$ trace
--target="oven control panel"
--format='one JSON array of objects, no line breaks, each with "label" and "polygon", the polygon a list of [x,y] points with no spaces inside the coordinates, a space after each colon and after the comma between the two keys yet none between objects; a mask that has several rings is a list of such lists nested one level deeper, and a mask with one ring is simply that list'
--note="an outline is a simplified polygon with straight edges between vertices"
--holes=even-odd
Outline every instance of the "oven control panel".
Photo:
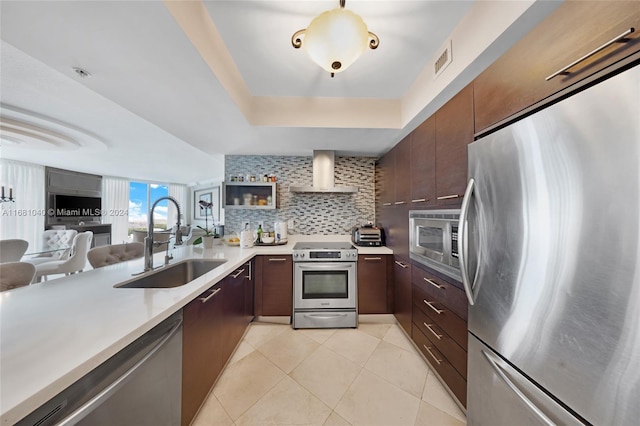
[{"label": "oven control panel", "polygon": [[298,261],[357,261],[357,250],[347,250],[325,251],[303,250],[293,250],[293,261]]}]

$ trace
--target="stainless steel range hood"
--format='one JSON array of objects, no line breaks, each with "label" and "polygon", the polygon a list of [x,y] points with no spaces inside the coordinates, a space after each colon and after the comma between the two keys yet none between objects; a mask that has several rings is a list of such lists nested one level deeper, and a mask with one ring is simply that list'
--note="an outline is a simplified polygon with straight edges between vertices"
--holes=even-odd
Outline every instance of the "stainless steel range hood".
[{"label": "stainless steel range hood", "polygon": [[335,152],[331,150],[315,150],[313,153],[313,186],[290,186],[288,191],[299,193],[358,193],[358,187],[343,186],[335,187]]}]

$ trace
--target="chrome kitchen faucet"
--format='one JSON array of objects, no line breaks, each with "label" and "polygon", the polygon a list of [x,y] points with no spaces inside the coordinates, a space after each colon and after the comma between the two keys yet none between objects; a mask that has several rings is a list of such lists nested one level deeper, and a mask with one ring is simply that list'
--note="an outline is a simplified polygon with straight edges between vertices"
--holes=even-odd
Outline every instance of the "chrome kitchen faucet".
[{"label": "chrome kitchen faucet", "polygon": [[[154,243],[153,230],[154,226],[153,213],[155,208],[159,202],[166,199],[174,203],[177,210],[177,226],[175,236],[175,245],[182,245],[182,236],[180,219],[181,215],[181,212],[179,204],[176,199],[170,196],[164,196],[157,199],[153,204],[149,212],[148,221],[148,231],[147,235],[144,239],[144,273],[153,269],[153,251],[154,245],[158,246],[164,244],[169,244],[170,240]],[[171,258],[167,254],[165,257],[165,266]]]}]

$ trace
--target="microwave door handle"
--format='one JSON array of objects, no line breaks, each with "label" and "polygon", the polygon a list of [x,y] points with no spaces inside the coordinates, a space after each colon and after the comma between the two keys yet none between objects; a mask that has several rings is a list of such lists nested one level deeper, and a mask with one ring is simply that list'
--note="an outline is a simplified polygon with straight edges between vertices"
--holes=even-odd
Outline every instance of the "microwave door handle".
[{"label": "microwave door handle", "polygon": [[459,224],[459,234],[460,240],[459,261],[463,285],[469,304],[474,306],[475,300],[475,296],[473,292],[473,286],[474,284],[469,277],[468,264],[468,222],[467,218],[470,204],[472,199],[475,185],[475,180],[470,178],[464,195],[460,213]]}]

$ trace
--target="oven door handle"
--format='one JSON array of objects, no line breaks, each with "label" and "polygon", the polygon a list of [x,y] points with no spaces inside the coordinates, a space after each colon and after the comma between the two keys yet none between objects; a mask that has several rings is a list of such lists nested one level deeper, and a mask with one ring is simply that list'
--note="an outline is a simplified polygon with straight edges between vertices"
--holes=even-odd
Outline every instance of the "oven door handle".
[{"label": "oven door handle", "polygon": [[341,313],[339,314],[304,314],[304,316],[308,318],[323,319],[333,319],[339,317],[345,317],[349,315],[345,313]]},{"label": "oven door handle", "polygon": [[311,270],[324,269],[329,269],[336,270],[350,268],[354,266],[350,263],[344,262],[337,262],[329,264],[311,264],[314,266],[309,266],[297,264],[296,266],[301,269]]}]

